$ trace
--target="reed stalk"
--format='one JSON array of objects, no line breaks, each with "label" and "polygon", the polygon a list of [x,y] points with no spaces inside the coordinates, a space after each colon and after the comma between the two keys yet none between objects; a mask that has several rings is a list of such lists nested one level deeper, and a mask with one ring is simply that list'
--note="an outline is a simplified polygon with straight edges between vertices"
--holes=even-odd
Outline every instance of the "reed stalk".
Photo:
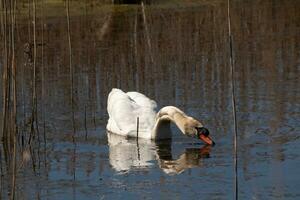
[{"label": "reed stalk", "polygon": [[137,71],[138,67],[138,51],[137,44],[138,46],[137,41],[137,22],[138,22],[137,18],[138,14],[137,16],[137,9],[135,13],[134,30],[133,36],[134,38],[134,50],[135,66],[135,71],[133,71],[134,75],[133,73],[133,80],[135,80],[135,84],[134,82],[137,91],[139,91],[139,82],[138,69]]},{"label": "reed stalk", "polygon": [[37,109],[37,95],[36,91],[37,85],[37,72],[36,68],[37,58],[37,48],[36,23],[36,0],[33,0],[32,3],[33,14],[32,18],[33,30],[33,73],[32,92],[32,101],[31,126],[31,130],[30,137],[28,143],[29,144],[31,144],[32,140],[37,136],[38,142],[40,145],[39,130],[38,120]]},{"label": "reed stalk", "polygon": [[16,4],[16,0],[10,2],[9,7],[10,5],[10,23],[11,21],[10,42],[11,55],[10,59],[11,63],[10,69],[11,67],[10,73],[11,73],[9,82],[12,86],[13,100],[9,95],[9,101],[12,101],[12,109],[11,111],[8,107],[10,114],[10,135],[12,142],[13,146],[12,163],[12,180],[11,195],[11,199],[15,199],[16,178],[17,178],[16,168],[17,162],[17,130],[17,90],[16,86],[17,82],[16,77],[17,76],[16,72],[15,51],[15,22]]},{"label": "reed stalk", "polygon": [[21,77],[21,83],[22,87],[21,88],[22,104],[22,116],[23,118],[22,123],[23,121],[22,126],[23,127],[22,129],[21,138],[22,150],[25,146],[26,141],[25,143],[26,138],[25,138],[27,122],[26,121],[27,117],[26,106],[26,99],[27,99],[25,95],[25,88],[23,87],[25,84],[25,72],[27,64],[26,63],[28,62],[24,62],[24,64],[22,66]]},{"label": "reed stalk", "polygon": [[237,128],[236,109],[235,89],[235,66],[233,60],[233,42],[231,30],[231,19],[230,0],[227,1],[227,6],[228,10],[227,11],[228,29],[229,47],[229,52],[230,54],[229,59],[230,65],[231,71],[230,69],[231,81],[231,94],[232,106],[232,110],[234,126],[234,139],[233,137],[234,143],[234,189],[235,199],[237,200],[238,198],[238,160],[237,137]]},{"label": "reed stalk", "polygon": [[3,19],[4,21],[3,16],[3,10],[4,12],[3,1],[5,0],[0,0],[0,4],[1,16],[0,18],[1,22],[0,20],[1,26],[1,39],[5,38],[4,37],[5,32],[4,31],[4,23]]},{"label": "reed stalk", "polygon": [[[74,147],[73,152],[73,156],[72,160],[73,166],[73,181],[77,180],[76,179],[76,147],[75,136],[76,132],[75,123],[74,102],[73,94],[74,86],[74,75],[72,63],[72,47],[70,29],[70,17],[69,4],[69,0],[66,0],[66,5],[67,23],[68,40],[69,50],[69,66],[71,85],[71,95],[70,102],[71,100],[72,118],[72,122],[73,132],[72,139]],[[74,197],[75,195],[75,188],[74,190]]]},{"label": "reed stalk", "polygon": [[[93,108],[93,119],[94,129],[95,131],[97,127],[96,124],[96,100],[95,100]],[[96,99],[96,98],[95,97],[95,99]]]},{"label": "reed stalk", "polygon": [[4,50],[3,55],[4,53],[3,70],[3,99],[2,118],[2,137],[3,141],[6,141],[7,139],[7,133],[6,129],[7,123],[7,118],[8,100],[8,85],[7,87],[8,79],[8,61],[7,42],[7,9],[6,2],[5,0],[1,1],[3,2],[2,7],[3,5],[3,13],[2,11],[3,19],[3,30],[4,36],[3,34],[4,40]]},{"label": "reed stalk", "polygon": [[12,167],[13,165],[12,181],[11,198],[12,200],[16,199],[15,196],[16,185],[17,173],[17,148],[16,150],[17,143],[16,138],[16,134],[14,134],[13,139],[14,137],[13,144],[13,162]]},{"label": "reed stalk", "polygon": [[4,174],[3,170],[2,157],[3,157],[2,154],[2,150],[0,147],[0,200],[2,200],[2,194],[4,193],[3,189],[4,187],[3,180]]},{"label": "reed stalk", "polygon": [[143,19],[145,29],[146,35],[147,44],[149,49],[150,54],[150,58],[153,65],[154,63],[154,61],[152,53],[152,49],[150,35],[148,25],[145,11],[145,7],[143,1],[141,1],[141,4]]},{"label": "reed stalk", "polygon": [[69,0],[66,0],[66,6],[67,24],[67,32],[68,36],[69,54],[69,68],[71,84],[70,100],[72,112],[72,121],[73,133],[72,138],[74,144],[75,142],[75,135],[76,131],[75,124],[74,104],[73,92],[74,88],[74,75],[72,63],[72,45],[71,41],[70,26],[70,17],[69,4]]},{"label": "reed stalk", "polygon": [[139,134],[139,117],[137,117],[137,128],[136,126],[137,134],[137,140],[138,142]]},{"label": "reed stalk", "polygon": [[30,45],[31,39],[31,8],[30,10],[31,6],[30,8],[31,2],[31,0],[27,0],[29,1],[27,2],[29,6],[28,13],[28,35],[29,39],[28,37],[29,43]]},{"label": "reed stalk", "polygon": [[[43,133],[44,151],[44,166],[46,170],[47,168],[47,147],[46,128],[46,117],[45,112],[46,114],[45,95],[45,74],[44,55],[44,0],[41,0],[41,38],[42,42],[41,51],[41,58],[42,76],[42,104],[43,102],[42,108],[43,126]],[[47,169],[46,172],[47,174]]]},{"label": "reed stalk", "polygon": [[[7,66],[8,70],[7,77],[8,75],[7,84],[8,88],[6,89],[8,90],[7,99],[8,104],[7,107],[7,124],[8,144],[8,149],[11,150],[11,146],[13,143],[12,123],[12,116],[11,107],[12,101],[11,97],[12,87],[12,68],[11,64],[12,52],[12,34],[11,36],[12,31],[9,25],[12,23],[11,20],[12,10],[11,6],[11,2],[9,1],[7,5],[8,8],[7,13],[8,13],[7,20],[8,21],[7,28],[8,33],[7,47],[8,57],[6,63],[7,61]],[[7,155],[10,157],[11,154]]]},{"label": "reed stalk", "polygon": [[46,144],[46,133],[45,128],[46,130],[45,114],[46,110],[45,101],[45,74],[44,57],[44,0],[41,0],[41,44],[42,42],[41,51],[41,60],[42,78],[42,99],[41,101],[43,105],[42,106],[42,110],[43,126],[43,130],[44,144]]},{"label": "reed stalk", "polygon": [[[15,137],[16,137],[17,131],[17,72],[16,68],[15,51],[15,22],[16,4],[16,0],[14,0],[13,3],[13,13],[11,16],[11,33],[12,43],[11,41],[12,55],[11,63],[12,71],[12,77],[13,81],[12,85],[13,93],[13,103],[12,126],[13,126],[12,128],[14,136]],[[14,141],[16,140],[14,137]]]},{"label": "reed stalk", "polygon": [[36,73],[37,73],[36,67],[37,59],[37,41],[36,32],[37,34],[36,25],[36,0],[33,0],[33,37],[34,47],[33,51],[34,55],[33,64],[33,72],[34,78],[33,76],[34,82],[33,87],[34,111],[35,111],[34,114],[35,123],[36,127],[37,135],[39,143],[40,143],[39,136],[39,127],[38,123],[37,108],[37,95],[36,91],[37,85],[37,77]]},{"label": "reed stalk", "polygon": [[87,107],[85,104],[85,109],[84,112],[85,116],[84,117],[84,121],[85,135],[85,139],[87,140],[88,133],[87,128],[87,108],[86,107]]},{"label": "reed stalk", "polygon": [[137,147],[138,159],[140,162],[140,155],[139,140],[139,117],[137,117],[137,128],[136,126],[137,132],[136,143]]}]

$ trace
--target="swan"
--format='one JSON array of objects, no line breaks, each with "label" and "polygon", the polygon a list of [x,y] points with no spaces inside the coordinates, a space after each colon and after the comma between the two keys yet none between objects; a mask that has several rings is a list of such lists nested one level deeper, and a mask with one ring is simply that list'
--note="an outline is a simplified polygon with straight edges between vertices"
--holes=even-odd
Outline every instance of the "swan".
[{"label": "swan", "polygon": [[136,137],[146,139],[158,140],[163,139],[170,139],[172,136],[170,126],[170,122],[175,123],[182,133],[187,136],[197,138],[201,140],[205,143],[211,145],[215,144],[209,135],[209,131],[202,124],[202,123],[192,117],[187,115],[177,107],[173,106],[168,106],[161,108],[157,114],[156,111],[157,105],[155,101],[138,92],[128,92],[126,93],[119,89],[113,88],[108,96],[107,105],[107,109],[109,117],[106,129],[110,132],[127,137]]}]

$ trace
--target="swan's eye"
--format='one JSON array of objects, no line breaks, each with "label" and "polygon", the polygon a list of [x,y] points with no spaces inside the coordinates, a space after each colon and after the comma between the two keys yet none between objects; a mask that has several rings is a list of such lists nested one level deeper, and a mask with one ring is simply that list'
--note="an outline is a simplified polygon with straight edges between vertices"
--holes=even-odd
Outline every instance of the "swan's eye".
[{"label": "swan's eye", "polygon": [[199,136],[201,134],[205,135],[203,136],[208,136],[209,134],[209,133],[208,129],[207,129],[203,127],[196,127],[197,131],[197,135]]}]

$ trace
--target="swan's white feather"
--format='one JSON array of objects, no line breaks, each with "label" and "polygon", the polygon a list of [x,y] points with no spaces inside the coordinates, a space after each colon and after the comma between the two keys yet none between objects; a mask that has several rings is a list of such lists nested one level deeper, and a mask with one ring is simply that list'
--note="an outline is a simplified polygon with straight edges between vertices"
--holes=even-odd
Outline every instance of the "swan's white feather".
[{"label": "swan's white feather", "polygon": [[155,101],[152,100],[140,93],[136,92],[128,92],[126,93],[119,89],[113,88],[108,97],[107,108],[109,116],[109,120],[107,126],[107,130],[120,135],[132,137],[136,137],[137,133],[137,118],[139,118],[139,126],[138,124],[139,132],[139,137],[149,139],[151,138],[151,132],[155,124],[156,110],[155,112],[157,106]]}]

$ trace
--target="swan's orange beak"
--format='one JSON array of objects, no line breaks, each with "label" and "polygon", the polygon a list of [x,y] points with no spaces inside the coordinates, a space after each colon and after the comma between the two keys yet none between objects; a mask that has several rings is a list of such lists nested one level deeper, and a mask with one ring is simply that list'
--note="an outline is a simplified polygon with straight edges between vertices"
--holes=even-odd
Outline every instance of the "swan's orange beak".
[{"label": "swan's orange beak", "polygon": [[203,135],[205,134],[200,134],[199,137],[201,140],[207,144],[211,145],[215,145],[215,142],[208,136]]}]

